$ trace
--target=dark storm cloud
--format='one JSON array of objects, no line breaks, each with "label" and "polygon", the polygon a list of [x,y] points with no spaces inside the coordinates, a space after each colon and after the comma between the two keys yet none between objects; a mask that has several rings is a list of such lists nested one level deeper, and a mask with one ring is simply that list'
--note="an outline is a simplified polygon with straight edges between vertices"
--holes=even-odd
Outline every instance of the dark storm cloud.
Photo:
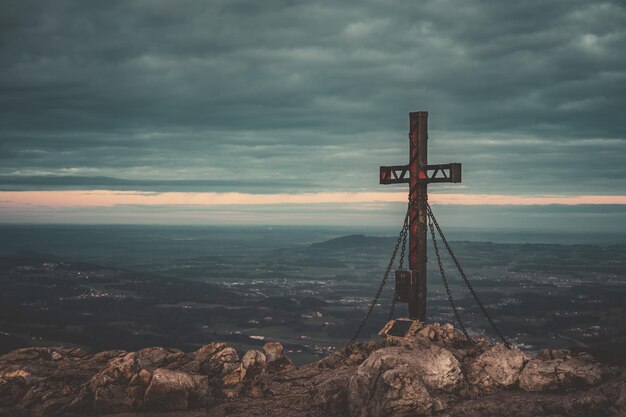
[{"label": "dark storm cloud", "polygon": [[232,191],[314,191],[324,189],[377,189],[377,165],[405,162],[407,111],[426,109],[430,111],[432,162],[463,161],[465,191],[510,193],[622,193],[624,189],[626,81],[626,11],[620,2],[546,1],[508,2],[456,1],[372,1],[358,2],[266,0],[262,1],[149,0],[93,2],[61,0],[50,2],[4,0],[0,20],[0,170],[6,185],[45,188],[87,187],[220,190],[232,184]]},{"label": "dark storm cloud", "polygon": [[[174,189],[178,191],[217,191],[226,192],[236,189],[242,192],[248,192],[252,193],[262,191],[268,187],[262,181],[248,180],[178,180],[158,179],[154,180],[144,179],[123,179],[110,177],[60,176],[7,176],[0,175],[0,190],[7,191],[14,191],[48,189],[69,189],[73,190],[92,189],[123,190],[139,190],[159,192],[168,191]],[[294,191],[300,189],[310,189],[314,187],[310,184],[277,180],[273,180],[271,191],[279,190]]]}]

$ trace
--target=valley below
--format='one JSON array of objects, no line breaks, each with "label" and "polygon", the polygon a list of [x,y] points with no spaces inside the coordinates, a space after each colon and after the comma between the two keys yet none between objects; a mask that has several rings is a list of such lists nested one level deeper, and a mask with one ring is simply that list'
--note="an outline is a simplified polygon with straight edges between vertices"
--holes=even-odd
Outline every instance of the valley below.
[{"label": "valley below", "polygon": [[[314,242],[302,244],[294,237],[272,245],[239,236],[239,240],[225,240],[219,237],[209,243],[178,235],[153,240],[154,250],[140,245],[118,249],[111,247],[71,256],[53,247],[5,251],[0,258],[0,353],[27,346],[75,346],[97,351],[113,349],[136,350],[155,345],[191,351],[212,341],[225,341],[240,351],[258,348],[269,340],[281,341],[294,364],[317,361],[345,345],[358,326],[380,282],[396,239],[352,234],[326,240],[322,234],[307,237]],[[451,242],[475,289],[502,332],[517,347],[530,351],[542,348],[566,348],[593,351],[610,361],[623,362],[626,349],[626,314],[623,300],[626,296],[626,252],[623,245],[567,244],[526,244],[458,241]],[[471,334],[495,337],[448,258],[444,258],[453,294]],[[433,322],[455,322],[434,259],[429,259],[428,315]],[[372,340],[387,321],[394,288],[392,275],[360,337]],[[406,306],[399,303],[395,317],[406,315]]]}]

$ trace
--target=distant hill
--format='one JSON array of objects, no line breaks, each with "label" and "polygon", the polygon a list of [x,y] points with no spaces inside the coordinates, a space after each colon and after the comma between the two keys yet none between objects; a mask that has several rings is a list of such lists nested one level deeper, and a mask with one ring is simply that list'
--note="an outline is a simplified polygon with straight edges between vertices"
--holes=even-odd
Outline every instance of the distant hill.
[{"label": "distant hill", "polygon": [[318,249],[333,250],[340,249],[344,250],[347,249],[370,250],[374,249],[376,250],[388,248],[394,243],[394,238],[390,237],[383,237],[367,236],[360,234],[353,234],[317,243],[311,244],[310,249]]}]

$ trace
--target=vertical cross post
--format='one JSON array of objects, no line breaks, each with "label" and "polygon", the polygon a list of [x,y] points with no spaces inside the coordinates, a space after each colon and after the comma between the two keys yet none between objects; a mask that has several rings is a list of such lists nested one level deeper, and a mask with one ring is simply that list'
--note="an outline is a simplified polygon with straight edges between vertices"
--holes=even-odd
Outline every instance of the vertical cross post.
[{"label": "vertical cross post", "polygon": [[427,212],[426,208],[427,188],[427,183],[461,183],[461,163],[456,163],[428,165],[427,149],[428,133],[428,111],[410,112],[410,123],[409,136],[410,148],[408,165],[380,166],[380,184],[394,184],[409,183],[409,271],[402,270],[396,271],[396,289],[395,294],[399,302],[408,302],[410,318],[426,321],[427,283],[426,267],[427,259],[426,239],[427,231]]},{"label": "vertical cross post", "polygon": [[422,321],[426,320],[427,283],[426,266],[427,257],[426,240],[426,208],[425,201],[427,194],[427,182],[418,180],[425,180],[427,166],[428,112],[410,112],[410,153],[409,170],[410,174],[409,185],[410,194],[409,217],[410,221],[409,232],[409,267],[415,277],[414,283],[415,287],[411,289],[411,293],[409,301],[409,317]]}]

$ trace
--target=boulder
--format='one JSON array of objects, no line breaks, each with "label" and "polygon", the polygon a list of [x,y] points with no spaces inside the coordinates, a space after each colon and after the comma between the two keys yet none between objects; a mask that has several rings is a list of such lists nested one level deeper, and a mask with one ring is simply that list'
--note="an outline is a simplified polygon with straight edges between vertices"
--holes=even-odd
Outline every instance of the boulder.
[{"label": "boulder", "polygon": [[347,400],[349,413],[351,417],[382,417],[386,416],[403,417],[431,412],[433,400],[422,381],[418,371],[413,366],[401,366],[389,368],[379,366],[381,363],[369,363],[367,359],[359,368],[350,381]]},{"label": "boulder", "polygon": [[[81,395],[81,385],[89,381],[91,377],[108,364],[111,359],[120,355],[120,351],[114,351],[90,356],[83,349],[73,348],[53,347],[55,348],[30,348],[14,350],[0,358],[0,409],[7,406],[15,408],[17,415],[42,416],[63,415],[67,407]],[[92,401],[88,400],[85,404],[87,411],[91,410]]]},{"label": "boulder", "polygon": [[4,371],[0,372],[0,404],[10,406],[18,404],[28,390],[28,386],[32,384],[33,377],[30,372],[20,369],[9,369]]},{"label": "boulder", "polygon": [[351,374],[343,373],[335,377],[328,379],[317,386],[313,399],[313,405],[321,408],[331,416],[340,415],[345,415],[347,408],[347,396],[348,388],[351,378]]},{"label": "boulder", "polygon": [[410,347],[393,347],[380,349],[376,351],[358,367],[348,386],[347,404],[351,416],[406,416],[429,412],[435,406],[439,408],[445,407],[443,398],[436,398],[438,394],[451,393],[458,389],[463,380],[460,364],[450,352],[440,346],[424,344]]},{"label": "boulder", "polygon": [[109,363],[102,371],[93,376],[87,385],[83,395],[90,396],[93,400],[93,410],[97,413],[112,413],[136,410],[140,408],[143,395],[146,387],[142,383],[146,378],[140,374],[141,368],[137,354],[133,352],[112,360]]},{"label": "boulder", "polygon": [[58,382],[47,380],[39,380],[30,386],[29,389],[23,397],[17,407],[20,412],[18,415],[25,415],[31,417],[60,416],[65,414],[61,411],[78,393],[78,388],[74,386],[69,386]]},{"label": "boulder", "polygon": [[[167,349],[160,347],[149,347],[136,352],[142,367],[150,371],[153,371],[158,368],[164,368],[174,370],[180,370],[184,368],[186,372],[197,371],[199,367],[198,362],[193,360],[190,356],[177,349]],[[189,367],[190,362],[195,362]]]},{"label": "boulder", "polygon": [[199,370],[203,373],[211,377],[221,376],[225,378],[225,384],[230,385],[238,383],[240,376],[240,363],[238,353],[234,348],[228,346],[224,343],[213,343],[204,346],[194,353],[194,358],[199,362]]},{"label": "boulder", "polygon": [[404,355],[416,360],[410,363],[418,369],[422,379],[430,392],[454,392],[463,381],[463,376],[459,362],[451,352],[446,349],[434,344],[424,344],[422,345],[417,345],[405,351]]},{"label": "boulder", "polygon": [[317,367],[321,369],[333,369],[338,367],[358,365],[368,358],[372,352],[381,348],[381,345],[372,341],[366,341],[364,342],[357,342],[343,349],[339,350],[317,362]]},{"label": "boulder", "polygon": [[265,384],[259,379],[266,372],[266,357],[264,353],[257,350],[250,350],[245,353],[242,359],[240,374],[240,378],[243,384],[240,391],[242,395],[253,398],[260,398],[265,396],[267,390]]},{"label": "boulder", "polygon": [[239,390],[237,389],[242,377],[241,364],[237,351],[233,348],[228,346],[224,343],[212,343],[202,347],[192,355],[194,360],[198,362],[198,367],[201,372],[209,377],[209,385],[213,386],[215,396],[223,398],[233,398],[238,396]]},{"label": "boulder", "polygon": [[284,348],[281,343],[277,342],[267,342],[263,347],[267,360],[267,372],[276,372],[292,368],[293,366],[290,360],[285,356],[284,352]]},{"label": "boulder", "polygon": [[198,361],[200,371],[205,374],[209,375],[221,373],[221,363],[217,363],[214,359],[215,355],[228,347],[225,343],[219,342],[213,342],[202,347],[192,354],[194,360]]},{"label": "boulder", "polygon": [[248,350],[244,355],[242,359],[240,374],[240,379],[243,380],[245,379],[248,380],[254,379],[263,374],[265,370],[267,359],[264,353],[257,350]]},{"label": "boulder", "polygon": [[465,366],[467,380],[471,387],[483,394],[494,393],[503,389],[513,387],[518,384],[519,376],[529,358],[526,354],[517,349],[509,349],[500,344],[490,346],[478,354],[468,359]]},{"label": "boulder", "polygon": [[526,391],[543,391],[557,389],[558,383],[555,364],[535,358],[532,358],[526,365],[519,377],[519,384],[520,388]]},{"label": "boulder", "polygon": [[154,411],[170,411],[185,410],[204,407],[206,405],[209,388],[207,376],[193,375],[177,371],[159,368],[155,370],[145,393],[143,405],[143,409]]},{"label": "boulder", "polygon": [[568,356],[560,356],[562,359],[553,359],[547,360],[539,359],[543,356],[531,359],[527,364],[521,373],[519,379],[519,385],[522,390],[536,392],[554,390],[563,387],[584,386],[597,385],[602,379],[603,370],[601,366],[594,362]]}]

